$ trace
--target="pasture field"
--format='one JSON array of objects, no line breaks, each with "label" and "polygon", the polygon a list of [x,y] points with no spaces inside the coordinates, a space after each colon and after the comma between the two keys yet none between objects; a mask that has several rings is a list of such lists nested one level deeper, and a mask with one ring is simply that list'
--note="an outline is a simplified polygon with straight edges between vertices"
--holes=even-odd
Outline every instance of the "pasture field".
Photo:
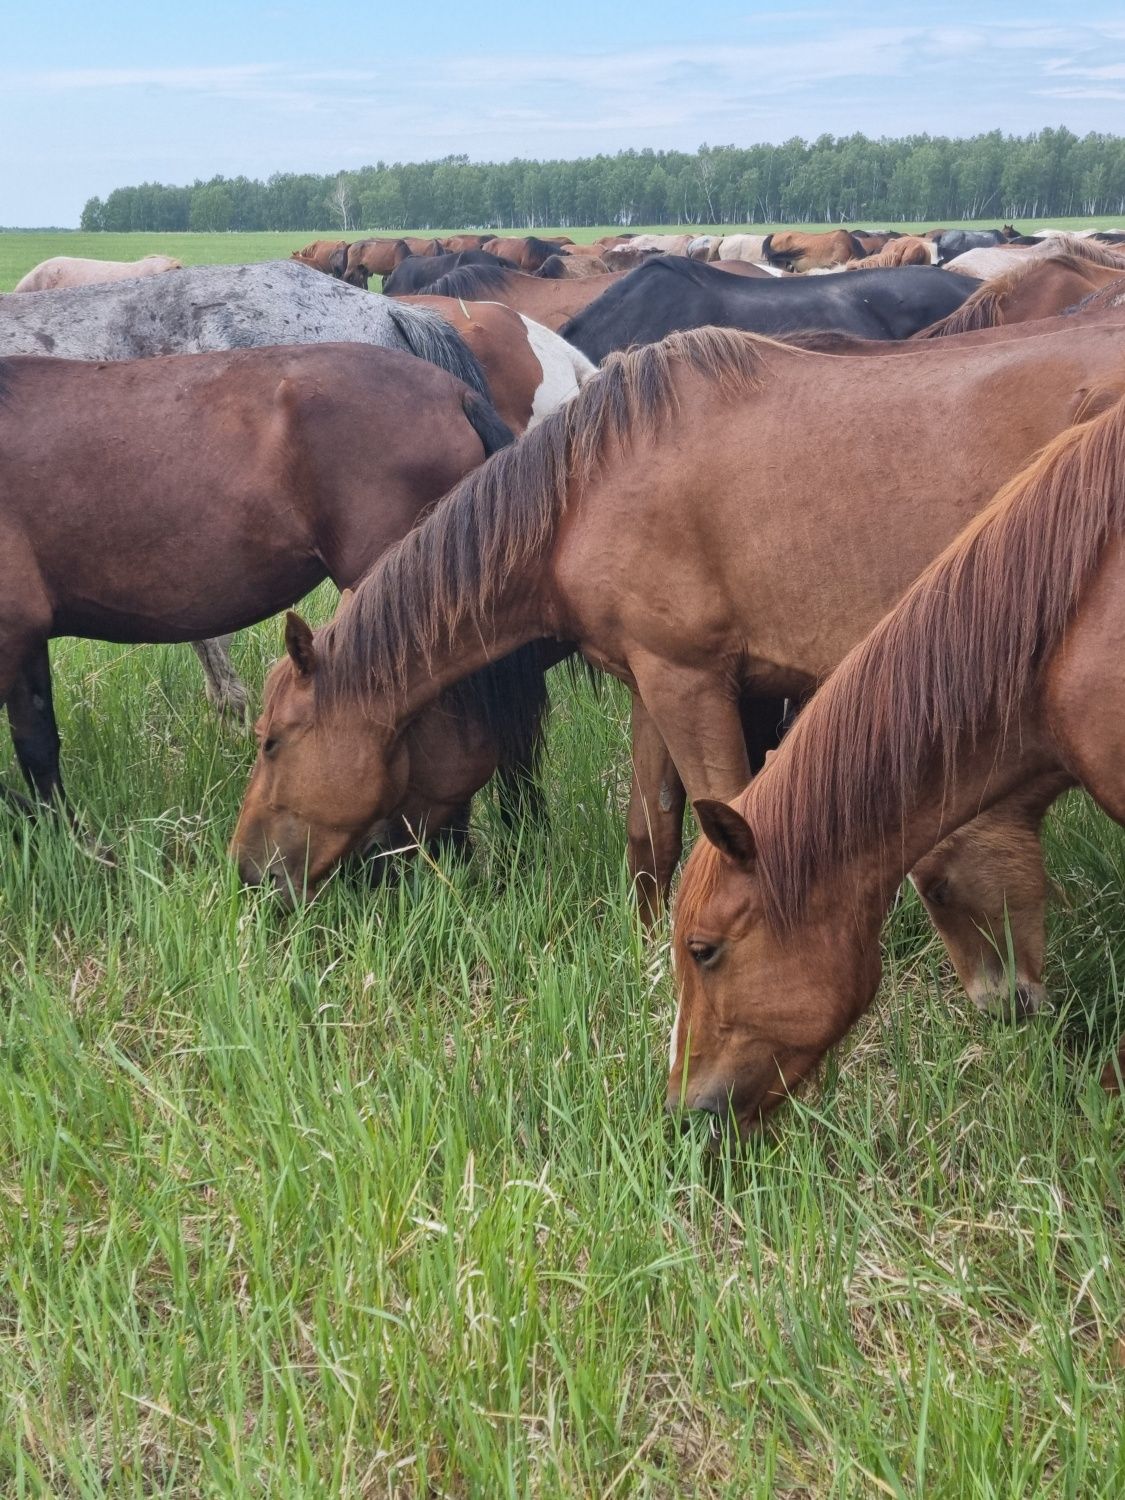
[{"label": "pasture field", "polygon": [[[370,235],[387,236],[393,231],[381,231],[324,229],[315,231],[246,233],[90,233],[62,231],[0,232],[0,292],[11,290],[22,276],[42,260],[57,255],[129,260],[155,253],[171,254],[187,264],[244,263],[288,257],[291,252],[318,238],[355,240]],[[759,226],[690,226],[700,234],[748,229],[761,233],[776,229],[822,230],[839,226],[813,223]],[[605,234],[617,232],[614,225],[576,229],[539,229],[539,234],[566,233],[575,241],[589,243]],[[1033,226],[1075,229],[1100,226],[1107,221],[1076,218],[1037,220]],[[636,233],[682,232],[682,226],[637,226],[631,226]],[[931,228],[927,223],[893,225],[904,233]],[[402,232],[442,236],[458,232],[453,228]],[[943,227],[991,227],[992,221],[955,225],[952,221]],[[519,234],[525,232],[514,228],[504,233]]]},{"label": "pasture field", "polygon": [[[709,1156],[702,1130],[679,1135],[661,1113],[672,1001],[666,941],[638,936],[624,869],[626,699],[556,672],[546,775],[552,827],[509,848],[488,798],[480,799],[473,861],[424,867],[377,891],[348,876],[294,917],[240,888],[224,854],[253,752],[243,731],[216,726],[190,650],[59,641],[53,653],[68,786],[90,829],[117,853],[109,868],[51,823],[5,832],[0,878],[0,1494],[18,1496],[589,1496],[1116,1500],[1125,1490],[1125,1106],[1097,1088],[1097,1070],[1125,1023],[1125,835],[1076,796],[1051,817],[1053,1014],[1014,1028],[977,1017],[951,978],[915,896],[904,894],[886,930],[886,979],[877,1005],[811,1089],[741,1156]],[[238,638],[235,660],[256,691],[281,639],[270,622]],[[316,619],[333,607],[327,587],[308,606]],[[5,743],[0,778],[18,777]]]}]

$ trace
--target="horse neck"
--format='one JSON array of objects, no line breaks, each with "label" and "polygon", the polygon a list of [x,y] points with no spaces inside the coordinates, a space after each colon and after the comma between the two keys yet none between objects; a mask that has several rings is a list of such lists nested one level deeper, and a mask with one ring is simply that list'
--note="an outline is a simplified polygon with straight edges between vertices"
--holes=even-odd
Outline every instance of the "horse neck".
[{"label": "horse neck", "polygon": [[[930,767],[913,790],[913,800],[898,822],[873,833],[856,854],[826,876],[812,895],[809,917],[814,924],[838,925],[841,910],[850,911],[872,941],[878,941],[878,934],[900,884],[914,866],[951,833],[1032,780],[1060,771],[1057,756],[1036,704],[1031,704],[1002,732],[995,725],[957,758],[952,775],[948,780],[939,747]],[[782,769],[783,755],[778,756],[778,770]]]}]

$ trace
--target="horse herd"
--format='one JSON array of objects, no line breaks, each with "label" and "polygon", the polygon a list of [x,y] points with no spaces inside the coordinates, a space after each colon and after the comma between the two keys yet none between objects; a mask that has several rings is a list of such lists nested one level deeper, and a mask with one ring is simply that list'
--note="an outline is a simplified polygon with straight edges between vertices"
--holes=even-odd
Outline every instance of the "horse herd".
[{"label": "horse herd", "polygon": [[[1046,889],[1038,828],[1050,803],[1076,784],[1125,824],[1125,726],[1119,669],[1125,632],[1125,255],[1115,238],[1017,236],[1009,227],[967,246],[963,230],[923,236],[763,235],[754,260],[701,259],[746,236],[651,247],[623,235],[594,247],[467,235],[448,241],[317,242],[288,261],[233,267],[133,266],[133,275],[0,298],[0,685],[18,761],[35,801],[1,792],[20,811],[65,804],[47,646],[53,636],[195,644],[217,703],[240,714],[247,701],[224,650],[229,634],[286,608],[326,577],[343,590],[334,619],[316,632],[291,611],[256,727],[257,751],[231,848],[244,881],[306,901],[344,860],[405,839],[466,843],[471,797],[499,773],[508,818],[537,816],[536,763],[548,708],[545,673],[573,655],[629,684],[633,704],[628,856],[642,915],[655,920],[672,886],[689,798],[704,833],[684,868],[673,916],[676,1008],[667,1102],[751,1132],[868,1008],[879,982],[879,928],[900,881],[909,873],[969,995],[981,1009],[1028,1015],[1042,1005]],[[980,252],[1004,258],[979,278],[955,262]],[[549,269],[569,259],[600,263],[583,276]],[[856,274],[809,275],[829,258]],[[1101,1081],[1121,1088],[1122,1052]]]}]

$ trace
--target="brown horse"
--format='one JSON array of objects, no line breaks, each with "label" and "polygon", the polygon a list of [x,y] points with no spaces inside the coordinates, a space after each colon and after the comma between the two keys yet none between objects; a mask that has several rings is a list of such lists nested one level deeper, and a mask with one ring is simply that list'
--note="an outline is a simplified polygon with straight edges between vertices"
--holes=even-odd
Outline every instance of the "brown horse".
[{"label": "brown horse", "polygon": [[573,316],[629,272],[613,272],[597,277],[555,280],[508,269],[498,265],[463,266],[447,274],[427,289],[431,295],[459,298],[466,301],[491,301],[503,303],[555,332]]},{"label": "brown horse", "polygon": [[749,1133],[869,1007],[880,979],[880,928],[903,872],[952,831],[1033,782],[1053,779],[1056,790],[1080,784],[1115,821],[1125,825],[1125,706],[1120,668],[1125,615],[1125,399],[1096,418],[1057,437],[958,537],[841,666],[812,702],[760,777],[731,804],[710,799],[696,804],[705,836],[688,861],[677,902],[674,942],[680,1001],[672,1041],[668,1105],[706,1110]]},{"label": "brown horse", "polygon": [[90,258],[57,256],[40,263],[22,277],[13,290],[18,293],[54,290],[146,277],[184,268],[181,261],[171,257],[153,254],[131,262],[102,260]]},{"label": "brown horse", "polygon": [[348,262],[349,242],[342,240],[316,240],[300,250],[292,252],[290,258],[340,279],[344,277]]},{"label": "brown horse", "polygon": [[524,272],[534,273],[553,255],[558,253],[560,246],[558,242],[543,240],[533,235],[514,238],[493,238],[481,247],[488,253],[515,265]]},{"label": "brown horse", "polygon": [[565,280],[607,275],[610,267],[600,257],[587,255],[581,256],[560,253],[549,256],[534,274],[543,279]]},{"label": "brown horse", "polygon": [[849,231],[840,229],[823,233],[779,232],[766,236],[762,249],[763,257],[768,263],[789,271],[803,273],[815,269],[830,268],[865,258],[865,249]]},{"label": "brown horse", "polygon": [[[60,634],[126,642],[191,641],[243,628],[276,612],[327,577],[348,585],[413,525],[424,508],[510,437],[488,405],[453,377],[409,355],[359,344],[328,344],[177,356],[102,364],[23,356],[0,362],[0,703],[6,703],[18,761],[36,798],[45,804],[62,795],[47,642]],[[468,784],[479,771],[482,733],[493,758],[528,745],[541,691],[518,661],[432,715],[417,768],[432,787],[435,753],[449,766],[465,746]],[[463,803],[467,775],[454,763],[445,784]]]},{"label": "brown horse", "polygon": [[366,289],[371,276],[387,277],[405,255],[432,255],[442,253],[441,242],[435,239],[426,240],[410,237],[398,238],[370,238],[353,242],[348,250],[347,263],[343,278],[349,284]]},{"label": "brown horse", "polygon": [[[363,841],[408,767],[399,732],[441,687],[523,642],[549,636],[570,643],[635,689],[634,791],[630,812],[630,857],[644,895],[669,879],[679,848],[683,796],[665,778],[669,757],[692,796],[732,796],[748,777],[744,700],[809,693],[987,499],[1038,447],[1125,384],[1125,338],[1119,328],[1092,326],[977,352],[930,346],[907,357],[910,367],[812,356],[748,335],[707,328],[615,356],[571,404],[466,480],[359,585],[350,607],[316,641],[294,616],[289,657],[272,672],[258,734],[272,749],[255,764],[235,842],[247,876],[316,886],[344,850]],[[973,948],[953,955],[980,1004],[995,998],[979,935]],[[1038,998],[1038,951],[1031,942],[1017,952],[1017,982]],[[1003,883],[981,925],[1004,928]],[[334,766],[330,797],[316,772]],[[793,568],[794,536],[800,537],[801,568]]]},{"label": "brown horse", "polygon": [[869,253],[865,259],[848,263],[847,267],[849,271],[884,268],[910,264],[920,264],[927,265],[933,263],[933,249],[931,243],[917,236],[904,235],[889,239],[881,250]]},{"label": "brown horse", "polygon": [[1118,290],[1125,291],[1125,259],[1112,268],[1067,253],[1046,259],[1036,259],[1019,263],[1006,273],[988,280],[951,314],[913,335],[916,340],[939,338],[994,327],[1052,317],[1073,306],[1092,292],[1120,283]]},{"label": "brown horse", "polygon": [[461,233],[447,238],[441,242],[444,251],[448,253],[459,253],[465,251],[483,249],[486,244],[497,237],[493,234]]}]

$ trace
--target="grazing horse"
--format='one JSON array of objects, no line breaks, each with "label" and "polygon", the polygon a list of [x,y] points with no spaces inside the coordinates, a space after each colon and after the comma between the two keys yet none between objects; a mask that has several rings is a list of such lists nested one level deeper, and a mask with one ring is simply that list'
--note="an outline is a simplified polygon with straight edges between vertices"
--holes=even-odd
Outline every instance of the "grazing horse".
[{"label": "grazing horse", "polygon": [[592,362],[552,331],[501,304],[420,295],[401,299],[404,303],[436,313],[456,331],[488,372],[488,385],[495,408],[506,425],[518,434],[531,429],[564,402],[571,399],[598,372]]},{"label": "grazing horse", "polygon": [[710,325],[737,328],[783,338],[788,333],[813,329],[843,332],[860,337],[902,339],[959,307],[969,293],[964,279],[930,267],[909,267],[871,272],[868,276],[785,277],[774,280],[734,278],[709,265],[671,256],[654,258],[605,291],[558,331],[597,363],[609,353],[639,343],[655,342],[671,332]]},{"label": "grazing horse", "polygon": [[486,253],[496,257],[505,263],[528,273],[535,273],[550,256],[558,253],[561,241],[548,241],[531,235],[515,238],[494,238],[482,247]]},{"label": "grazing horse", "polygon": [[[128,360],[170,353],[192,353],[274,345],[355,341],[408,352],[453,374],[488,399],[492,377],[511,385],[503,353],[490,346],[483,351],[487,360],[502,356],[487,372],[447,323],[430,313],[345,287],[292,260],[237,266],[189,267],[167,282],[142,281],[0,299],[0,355],[48,353],[65,359]],[[228,640],[193,642],[205,674],[209,699],[223,712],[244,720],[248,697],[230,662]],[[533,385],[527,395],[542,406],[544,398]]]},{"label": "grazing horse", "polygon": [[944,265],[967,251],[996,247],[1004,244],[1010,237],[1002,231],[995,229],[977,231],[958,229],[948,229],[929,232],[937,247],[939,265]]},{"label": "grazing horse", "polygon": [[[904,872],[950,832],[1036,781],[1085,788],[1106,814],[1125,825],[1125,694],[1122,690],[1121,645],[1125,635],[1125,399],[1092,420],[1059,436],[958,536],[820,690],[763,772],[734,802],[706,799],[695,805],[705,835],[686,865],[674,917],[678,1007],[672,1041],[668,1104],[707,1111],[747,1135],[773,1110],[870,1006],[880,981],[880,928]],[[1112,1066],[1102,1081],[1117,1084]]]},{"label": "grazing horse", "polygon": [[[0,703],[6,703],[17,759],[36,799],[44,804],[62,798],[58,737],[52,706],[47,641],[62,634],[127,643],[189,641],[246,627],[291,603],[326,578],[351,585],[457,479],[512,438],[488,404],[461,382],[411,356],[358,344],[319,344],[97,364],[36,357],[0,360]],[[462,804],[502,757],[518,768],[530,763],[542,698],[542,674],[535,661],[516,657],[429,716],[413,786],[401,783],[402,800],[413,806],[441,763],[447,812]]]},{"label": "grazing horse", "polygon": [[451,236],[442,241],[443,250],[447,253],[458,253],[471,250],[479,250],[496,237],[493,233],[480,234],[474,233],[464,233]]},{"label": "grazing horse", "polygon": [[864,260],[850,262],[845,269],[851,271],[884,268],[910,264],[917,265],[928,265],[934,263],[933,244],[917,236],[890,236],[882,250],[870,253]]},{"label": "grazing horse", "polygon": [[954,312],[913,336],[917,340],[937,338],[1054,316],[1073,306],[1092,292],[1119,284],[1118,290],[1125,291],[1125,259],[1115,268],[1098,265],[1085,258],[1064,254],[1053,257],[1022,262],[1003,275],[985,282]]},{"label": "grazing horse", "polygon": [[984,278],[1005,274],[1017,266],[1034,260],[1069,254],[1096,264],[1112,268],[1123,264],[1123,257],[1112,248],[1076,236],[1060,235],[1052,239],[1036,241],[1027,246],[1009,244],[990,249],[974,249],[960,256],[946,266],[948,270]]},{"label": "grazing horse", "polygon": [[183,268],[182,262],[175,258],[154,254],[132,262],[113,261],[63,256],[57,256],[40,263],[22,277],[13,290],[17,293],[28,293],[78,287],[148,277]]},{"label": "grazing horse", "polygon": [[543,279],[578,279],[593,276],[605,276],[609,271],[609,267],[605,261],[599,257],[590,255],[577,256],[570,253],[551,255],[534,274]]},{"label": "grazing horse", "polygon": [[557,332],[574,314],[598,297],[611,285],[623,279],[629,272],[612,272],[599,278],[586,278],[559,280],[530,275],[495,264],[488,266],[465,266],[444,276],[426,289],[430,295],[458,298],[467,301],[481,300],[500,302]]},{"label": "grazing horse", "polygon": [[791,231],[773,233],[764,238],[762,250],[763,258],[769,263],[791,272],[802,272],[839,266],[851,261],[863,259],[868,252],[858,238],[849,231],[843,229],[821,233],[806,233]]},{"label": "grazing horse", "polygon": [[[424,291],[441,278],[464,266],[494,267],[498,262],[498,257],[492,255],[485,249],[446,254],[442,253],[428,256],[407,255],[402,258],[383,282],[383,292],[389,296],[402,296]],[[513,263],[499,259],[500,267],[507,269],[516,269]]]},{"label": "grazing horse", "polygon": [[435,239],[425,240],[409,237],[395,239],[369,238],[353,242],[348,251],[347,264],[343,279],[351,285],[366,289],[372,275],[389,276],[403,254],[423,256],[443,253],[441,243]]},{"label": "grazing horse", "polygon": [[[626,681],[635,693],[633,790],[629,850],[642,899],[669,878],[678,852],[682,798],[666,781],[668,755],[691,796],[733,796],[747,779],[746,700],[807,695],[1007,477],[1076,417],[1125,385],[1125,338],[1120,327],[1088,325],[1041,340],[1018,340],[982,352],[926,346],[893,362],[818,357],[745,335],[708,327],[614,357],[571,403],[466,480],[360,583],[348,607],[315,640],[295,616],[289,624],[289,656],[271,672],[259,733],[273,748],[255,765],[234,844],[249,878],[317,885],[348,846],[362,844],[405,770],[399,731],[444,686],[523,642],[545,638],[576,643],[590,661]],[[992,946],[975,931],[975,947],[953,955],[978,1004],[992,1003],[997,983],[981,954]],[[1035,942],[1017,933],[1017,980],[1032,1007],[1040,993]],[[979,925],[1004,931],[1003,881]],[[1041,856],[1022,809],[1015,823],[1033,862]],[[313,767],[332,766],[330,792],[313,786]],[[801,569],[792,568],[794,534],[802,538]],[[955,871],[950,910],[965,905]]]},{"label": "grazing horse", "polygon": [[316,240],[300,250],[293,251],[290,258],[342,280],[347,269],[349,242],[343,241]]},{"label": "grazing horse", "polygon": [[763,249],[766,236],[746,233],[723,236],[718,249],[718,262],[742,262],[760,264],[764,259]]}]

